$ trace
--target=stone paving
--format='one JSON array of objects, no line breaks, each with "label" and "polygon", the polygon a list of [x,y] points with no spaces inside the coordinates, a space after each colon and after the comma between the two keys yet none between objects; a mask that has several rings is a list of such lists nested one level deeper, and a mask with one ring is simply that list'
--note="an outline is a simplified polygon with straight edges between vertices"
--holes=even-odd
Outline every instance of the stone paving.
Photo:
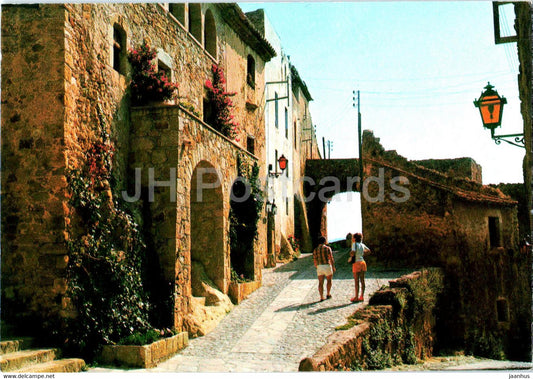
[{"label": "stone paving", "polygon": [[[366,283],[365,303],[352,304],[349,300],[354,294],[354,282],[347,259],[348,250],[333,253],[337,268],[333,281],[332,298],[320,303],[317,288],[318,283],[311,254],[303,254],[298,260],[269,269],[264,269],[262,286],[228,314],[212,332],[205,336],[190,340],[189,346],[170,359],[151,369],[141,370],[127,370],[137,372],[296,372],[301,360],[317,351],[325,342],[328,335],[333,333],[336,326],[343,324],[346,318],[368,301],[369,295],[384,285],[388,285],[389,281],[410,271],[384,271],[369,266]],[[92,368],[89,372],[101,372],[124,371],[104,368]]]},{"label": "stone paving", "polygon": [[412,365],[403,364],[380,371],[465,371],[494,370],[502,370],[506,371],[513,370],[531,370],[533,366],[531,362],[503,361],[494,360],[472,356],[456,355],[457,356],[437,357],[432,357],[423,362]]}]

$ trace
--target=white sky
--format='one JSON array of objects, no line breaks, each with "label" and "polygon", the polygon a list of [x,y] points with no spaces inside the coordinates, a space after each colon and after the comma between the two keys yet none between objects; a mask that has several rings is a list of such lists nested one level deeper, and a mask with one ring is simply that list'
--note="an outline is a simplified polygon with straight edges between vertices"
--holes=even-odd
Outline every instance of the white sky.
[{"label": "white sky", "polygon": [[[503,123],[497,134],[521,133],[522,129],[517,81],[518,61],[515,43],[494,45],[491,2],[353,2],[331,3],[314,2],[288,3],[239,3],[245,12],[263,7],[281,39],[284,49],[308,86],[314,99],[310,107],[322,151],[322,136],[333,142],[332,158],[357,157],[357,142],[356,112],[352,105],[352,90],[361,90],[362,129],[372,129],[386,149],[394,150],[409,159],[472,157],[483,166],[483,183],[523,182],[522,162],[524,149],[502,143],[499,147],[491,140],[489,131],[483,129],[478,111],[473,104],[489,80],[508,101],[504,110]],[[504,10],[510,20],[506,24],[511,31],[514,15],[510,4]]]},{"label": "white sky", "polygon": [[[263,8],[280,37],[284,50],[298,70],[314,99],[310,108],[322,152],[322,137],[333,142],[332,158],[357,158],[357,116],[352,104],[352,90],[361,90],[362,129],[371,129],[387,150],[395,150],[409,160],[471,157],[483,167],[483,183],[523,182],[522,161],[526,150],[503,143],[498,146],[491,140],[489,131],[483,129],[478,110],[473,104],[489,81],[508,102],[504,109],[502,126],[495,134],[513,134],[523,132],[517,83],[518,65],[516,43],[498,45],[494,44],[492,5],[490,1],[384,2],[331,2],[239,3],[244,12]],[[348,202],[345,194],[336,196],[328,207],[328,232],[330,240],[344,238],[347,232],[360,231],[360,213],[359,198],[355,196]],[[503,8],[502,32],[513,33],[514,11],[511,4]]]}]

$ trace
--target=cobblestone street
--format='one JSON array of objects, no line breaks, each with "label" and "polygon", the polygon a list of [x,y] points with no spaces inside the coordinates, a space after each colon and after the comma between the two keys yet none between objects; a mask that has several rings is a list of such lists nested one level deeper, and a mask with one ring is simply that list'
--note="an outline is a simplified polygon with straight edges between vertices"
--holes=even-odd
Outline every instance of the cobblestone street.
[{"label": "cobblestone street", "polygon": [[[134,371],[147,372],[297,372],[300,360],[311,355],[325,343],[327,336],[334,332],[335,327],[344,323],[346,317],[367,302],[369,295],[393,279],[402,275],[408,271],[381,271],[369,266],[366,283],[365,303],[352,304],[349,299],[353,296],[354,288],[353,278],[347,261],[348,250],[334,253],[337,269],[333,279],[332,298],[320,303],[318,294],[316,273],[311,254],[304,254],[296,261],[263,271],[263,285],[247,299],[231,311],[212,332],[205,336],[191,340],[188,347],[175,356],[151,369]],[[112,371],[104,368],[96,368],[89,371],[96,372]]]}]

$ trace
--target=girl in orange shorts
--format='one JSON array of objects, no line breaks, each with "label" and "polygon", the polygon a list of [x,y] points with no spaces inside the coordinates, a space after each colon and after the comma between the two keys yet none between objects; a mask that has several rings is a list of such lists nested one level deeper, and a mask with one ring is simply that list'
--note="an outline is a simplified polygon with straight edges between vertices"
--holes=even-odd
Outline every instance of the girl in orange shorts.
[{"label": "girl in orange shorts", "polygon": [[[370,254],[371,252],[369,248],[362,243],[362,233],[354,233],[353,238],[352,249],[350,253],[350,259],[352,259],[351,257],[355,256],[355,260],[352,266],[352,270],[355,283],[355,297],[351,298],[351,302],[358,302],[364,300],[365,284],[365,274],[367,270],[366,262],[364,260],[364,254]],[[358,297],[359,291],[359,287],[361,287],[361,296]]]}]

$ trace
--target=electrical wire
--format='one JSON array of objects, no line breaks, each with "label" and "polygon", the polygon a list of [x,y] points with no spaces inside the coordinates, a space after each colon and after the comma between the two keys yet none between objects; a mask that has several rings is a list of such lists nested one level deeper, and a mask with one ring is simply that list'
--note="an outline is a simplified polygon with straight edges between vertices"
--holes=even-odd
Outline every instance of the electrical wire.
[{"label": "electrical wire", "polygon": [[377,79],[348,78],[344,77],[330,78],[326,78],[322,77],[320,78],[306,77],[306,80],[327,81],[359,82],[392,82],[415,81],[442,80],[447,79],[470,77],[478,76],[481,77],[485,77],[489,76],[493,77],[496,75],[509,75],[509,70],[503,70],[501,71],[495,71],[480,73],[472,73],[457,75],[453,75],[430,77],[404,78]]},{"label": "electrical wire", "polygon": [[[504,43],[504,50],[506,55],[507,61],[512,72],[516,72],[518,67],[518,63],[514,53],[510,51],[511,47],[510,43]],[[508,24],[508,19],[506,15],[506,10],[505,12],[506,6],[504,5],[500,7],[500,11],[502,16],[500,19],[503,31],[505,36],[511,36],[510,28]]]}]

